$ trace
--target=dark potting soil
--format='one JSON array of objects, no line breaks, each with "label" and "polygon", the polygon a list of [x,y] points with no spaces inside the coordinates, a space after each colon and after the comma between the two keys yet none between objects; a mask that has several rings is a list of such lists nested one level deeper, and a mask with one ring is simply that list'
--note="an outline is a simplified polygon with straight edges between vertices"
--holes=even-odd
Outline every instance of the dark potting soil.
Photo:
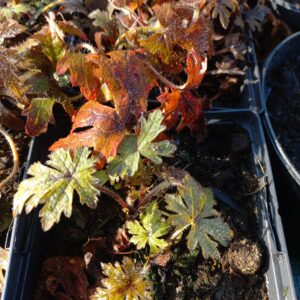
[{"label": "dark potting soil", "polygon": [[285,62],[277,67],[272,74],[272,82],[268,82],[268,85],[273,89],[268,99],[267,105],[273,128],[278,139],[283,148],[290,160],[298,171],[300,171],[300,56],[294,56],[288,58]]},{"label": "dark potting soil", "polygon": [[[209,126],[209,138],[200,146],[192,142],[186,135],[181,139],[176,156],[168,161],[169,165],[177,163],[176,168],[185,168],[203,185],[218,189],[226,193],[245,210],[245,214],[241,214],[219,201],[216,208],[234,232],[234,239],[228,248],[219,247],[221,255],[221,261],[217,263],[203,258],[199,250],[191,254],[187,251],[184,243],[170,254],[171,258],[164,256],[160,257],[161,262],[166,258],[166,266],[163,262],[153,265],[151,275],[154,285],[154,299],[175,300],[218,299],[236,299],[268,299],[264,275],[268,263],[267,252],[261,239],[256,216],[255,192],[258,188],[258,179],[253,175],[250,157],[250,142],[249,137],[245,130],[237,126]],[[81,205],[75,205],[74,212],[70,219],[64,218],[62,222],[52,229],[45,240],[44,263],[36,291],[36,299],[57,299],[58,295],[67,297],[62,299],[85,299],[83,291],[87,287],[92,290],[101,280],[100,262],[120,261],[123,256],[109,253],[105,247],[106,239],[114,235],[119,227],[124,223],[124,216],[118,204],[111,199],[101,197],[98,208],[92,211]],[[81,292],[82,298],[74,296],[70,297],[70,293],[74,293],[74,288]],[[87,281],[79,278],[80,273],[86,273]],[[84,268],[88,262],[88,269]]]},{"label": "dark potting soil", "polygon": [[[12,218],[11,208],[14,195],[17,191],[19,179],[19,175],[25,164],[28,152],[28,146],[30,138],[26,136],[21,132],[11,131],[10,134],[16,145],[18,150],[19,158],[19,172],[15,176],[0,192],[0,246],[4,245],[7,230],[11,222]],[[10,173],[13,166],[13,157],[9,146],[7,142],[4,137],[0,134],[0,181],[6,178]]]}]

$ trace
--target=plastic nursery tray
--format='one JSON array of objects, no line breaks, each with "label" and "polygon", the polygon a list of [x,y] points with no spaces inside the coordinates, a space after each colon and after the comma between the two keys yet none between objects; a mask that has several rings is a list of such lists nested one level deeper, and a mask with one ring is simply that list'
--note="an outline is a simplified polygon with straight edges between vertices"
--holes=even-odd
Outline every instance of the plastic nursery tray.
[{"label": "plastic nursery tray", "polygon": [[[43,240],[44,236],[40,225],[37,209],[28,215],[22,214],[14,219],[12,230],[7,235],[5,247],[10,249],[8,267],[5,277],[5,283],[1,298],[1,300],[5,299],[10,300],[29,300],[33,299],[33,290],[38,273],[40,269],[40,265],[43,246]],[[27,161],[24,173],[23,180],[27,177],[26,173],[30,165],[37,161],[46,161],[49,146],[59,138],[67,135],[70,130],[70,126],[69,122],[57,122],[54,131],[54,126],[50,125],[47,134],[43,134],[31,140]]]},{"label": "plastic nursery tray", "polygon": [[[269,261],[268,268],[265,274],[269,298],[271,300],[289,300],[296,299],[295,289],[292,275],[288,253],[280,215],[278,213],[278,204],[274,181],[268,152],[261,122],[258,115],[249,111],[242,111],[238,112],[210,112],[206,114],[209,120],[208,124],[214,124],[224,126],[227,124],[234,124],[242,126],[248,133],[251,141],[252,149],[252,161],[254,174],[259,178],[265,176],[269,186],[258,193],[254,195],[257,208],[257,217],[261,230],[260,234],[268,249],[269,257]],[[263,165],[264,171],[261,170]]]},{"label": "plastic nursery tray", "polygon": [[[260,234],[268,249],[269,257],[269,262],[267,271],[265,275],[270,300],[279,300],[283,299],[292,300],[296,299],[295,293],[285,241],[280,217],[277,212],[278,206],[269,159],[261,124],[257,115],[249,111],[244,111],[240,112],[211,112],[206,114],[209,121],[209,126],[223,126],[234,124],[242,126],[248,133],[252,143],[252,151],[253,171],[259,178],[266,174],[270,185],[268,190],[265,189],[254,195],[257,206],[257,214],[258,220],[261,230]],[[43,248],[43,240],[45,236],[42,232],[40,226],[40,221],[38,217],[38,209],[28,215],[22,214],[15,219],[10,240],[10,254],[4,289],[2,296],[2,300],[28,300],[33,298],[34,287],[39,273]],[[34,161],[38,160],[45,161],[46,150],[53,140],[57,138],[57,129],[54,133],[50,128],[48,135],[36,138],[31,146],[29,155],[28,166]],[[66,129],[66,124],[62,123],[55,128],[61,128],[61,136]],[[265,174],[263,174],[258,162],[260,162],[265,168]]]},{"label": "plastic nursery tray", "polygon": [[213,106],[213,110],[231,111],[232,110],[250,110],[259,113],[263,112],[263,107],[261,94],[260,79],[260,73],[256,53],[252,34],[250,30],[246,30],[247,42],[247,51],[245,55],[246,65],[243,70],[245,73],[244,83],[241,87],[241,94],[240,99],[235,107],[227,107]]}]

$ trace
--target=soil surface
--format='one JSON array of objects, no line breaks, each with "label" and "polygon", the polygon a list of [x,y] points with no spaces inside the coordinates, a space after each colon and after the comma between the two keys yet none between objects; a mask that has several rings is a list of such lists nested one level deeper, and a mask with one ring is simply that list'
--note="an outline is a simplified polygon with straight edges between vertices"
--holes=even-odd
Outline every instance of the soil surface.
[{"label": "soil surface", "polygon": [[[202,185],[212,187],[226,193],[243,210],[242,214],[219,201],[216,208],[234,232],[234,239],[228,248],[219,247],[221,255],[221,261],[217,263],[210,260],[205,260],[198,251],[191,254],[187,251],[184,243],[170,254],[165,254],[157,257],[153,262],[151,278],[156,283],[154,289],[155,299],[174,300],[217,299],[223,300],[268,299],[264,275],[268,262],[267,252],[261,238],[257,223],[256,212],[255,195],[246,195],[258,189],[258,179],[253,176],[249,136],[244,130],[236,126],[209,126],[209,137],[202,145],[192,144],[190,138],[184,136],[178,144],[177,156],[169,160],[169,164],[177,163],[176,168],[186,168]],[[83,298],[76,297],[71,299],[85,299],[82,290],[90,289],[99,284],[100,263],[121,260],[120,255],[114,255],[107,250],[107,240],[116,233],[117,229],[124,221],[124,217],[118,204],[108,198],[101,198],[98,208],[92,211],[85,207],[78,204],[74,206],[74,212],[70,220],[65,218],[49,232],[45,241],[44,264],[36,292],[36,299],[57,299],[52,295],[70,295],[75,293],[73,281],[78,279],[75,274],[87,272],[88,283],[84,280],[79,281],[77,286],[80,290]],[[71,270],[63,276],[57,269]]]},{"label": "soil surface", "polygon": [[272,90],[267,103],[272,125],[279,141],[290,160],[298,171],[300,171],[300,56],[294,56],[285,61],[283,64],[278,66],[274,71],[272,75],[273,81],[268,83]]},{"label": "soil surface", "polygon": [[[27,158],[28,150],[28,146],[30,138],[24,135],[24,133],[11,131],[10,133],[12,138],[17,146],[19,157],[19,171],[17,175],[0,191],[0,214],[1,218],[0,223],[0,246],[3,246],[6,236],[6,232],[11,222],[12,217],[11,214],[11,207],[14,194],[17,190],[19,179],[19,174],[24,168],[25,163]],[[6,178],[10,174],[13,164],[13,159],[11,151],[9,146],[7,142],[1,134],[0,136],[0,181]]]},{"label": "soil surface", "polygon": [[[266,287],[263,273],[267,265],[266,251],[260,238],[261,234],[257,224],[255,197],[248,194],[257,189],[258,182],[252,171],[252,163],[250,153],[250,141],[247,132],[240,127],[228,125],[229,126],[209,126],[209,137],[200,147],[195,144],[191,145],[190,139],[183,139],[178,147],[177,158],[180,162],[176,167],[186,168],[202,185],[214,188],[225,193],[244,210],[245,214],[240,213],[219,201],[217,209],[234,231],[234,239],[229,248],[221,251],[221,265],[216,265],[200,257],[197,261],[197,274],[190,271],[195,270],[195,266],[189,266],[186,285],[181,289],[186,291],[184,297],[176,296],[170,299],[268,299]],[[245,261],[245,253],[251,251],[250,261]],[[247,271],[256,269],[250,275]],[[170,282],[175,281],[172,276]],[[200,277],[199,270],[206,270],[201,272]],[[170,293],[175,288],[171,287]],[[205,288],[200,285],[206,284]]]}]

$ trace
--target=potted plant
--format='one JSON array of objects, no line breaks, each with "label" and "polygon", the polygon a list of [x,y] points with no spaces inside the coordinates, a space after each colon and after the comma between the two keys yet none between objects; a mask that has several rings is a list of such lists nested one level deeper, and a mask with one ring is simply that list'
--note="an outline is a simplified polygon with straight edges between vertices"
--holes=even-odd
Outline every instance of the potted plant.
[{"label": "potted plant", "polygon": [[[280,219],[276,211],[270,212],[266,206],[268,200],[264,183],[257,179],[263,175],[257,160],[261,160],[266,166],[268,176],[273,180],[258,117],[248,111],[243,114],[203,114],[213,99],[237,81],[230,76],[219,80],[219,75],[243,75],[233,57],[242,55],[234,45],[239,44],[240,35],[231,31],[230,22],[244,24],[240,17],[241,7],[247,8],[245,3],[216,1],[193,3],[168,2],[142,3],[125,3],[109,2],[108,11],[96,11],[90,15],[99,31],[95,33],[90,29],[89,35],[94,35],[93,43],[87,43],[87,34],[65,18],[72,16],[67,2],[63,1],[65,16],[49,11],[44,25],[14,47],[7,46],[2,49],[2,57],[18,57],[15,61],[6,60],[5,70],[9,76],[2,79],[3,93],[16,100],[26,118],[25,131],[32,136],[37,136],[30,151],[27,172],[14,198],[14,225],[11,238],[9,263],[3,299],[31,299],[34,293],[36,298],[112,299],[116,297],[138,299],[164,298],[191,299],[207,295],[228,299],[253,296],[276,299],[281,293],[293,300],[294,292]],[[224,84],[214,97],[208,83],[216,86],[216,81]],[[52,114],[54,106],[61,106],[69,116]],[[277,250],[284,253],[280,264],[273,255]],[[63,3],[59,1],[44,7],[43,12]],[[19,26],[15,21],[7,20],[4,26]],[[84,10],[80,10],[80,15],[72,21],[80,23]],[[39,28],[39,14],[33,20]],[[156,102],[147,101],[149,97],[156,98]],[[71,84],[75,95],[70,95]],[[48,147],[51,152],[46,160]],[[219,66],[218,71],[209,68]],[[18,288],[11,282],[18,282]],[[40,226],[47,235],[41,233]],[[276,237],[281,245],[276,245]],[[272,203],[276,208],[276,199]]]}]

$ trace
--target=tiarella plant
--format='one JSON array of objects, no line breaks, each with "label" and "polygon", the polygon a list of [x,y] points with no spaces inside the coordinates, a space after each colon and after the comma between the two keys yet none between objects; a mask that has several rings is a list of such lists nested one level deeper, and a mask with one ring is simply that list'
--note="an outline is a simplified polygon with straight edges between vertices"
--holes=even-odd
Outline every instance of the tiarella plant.
[{"label": "tiarella plant", "polygon": [[[103,263],[100,284],[91,299],[151,299],[150,263],[160,255],[167,255],[179,246],[191,253],[201,253],[203,257],[216,261],[220,260],[219,246],[227,247],[234,235],[229,226],[215,209],[216,203],[212,191],[204,187],[186,172],[169,166],[167,161],[177,150],[172,137],[188,128],[192,139],[200,143],[206,135],[206,125],[203,110],[235,84],[244,74],[242,67],[246,48],[244,36],[240,33],[247,26],[257,29],[270,11],[259,3],[255,8],[250,8],[246,1],[228,0],[161,1],[117,0],[108,1],[107,10],[97,9],[89,12],[81,1],[58,1],[47,1],[44,7],[40,1],[12,1],[0,10],[0,94],[17,108],[27,119],[24,125],[19,112],[0,102],[0,124],[17,129],[24,127],[27,135],[36,136],[47,131],[48,125],[55,123],[53,111],[54,106],[60,105],[70,117],[72,128],[68,136],[58,140],[50,148],[51,154],[45,164],[35,163],[27,170],[30,177],[21,182],[14,199],[14,215],[19,215],[24,209],[28,213],[41,204],[40,215],[43,230],[47,230],[60,221],[62,214],[71,217],[74,202],[78,201],[92,209],[102,206],[101,197],[105,194],[120,204],[124,212],[124,220],[119,229],[127,233],[134,258],[123,257],[122,262]],[[65,20],[63,13],[67,15],[76,12],[85,16],[85,20],[93,23],[92,38],[71,21]],[[207,84],[211,77],[217,80],[220,90],[205,94],[201,86]],[[28,34],[26,26],[39,25],[45,12],[46,23],[36,31]],[[62,13],[56,15],[50,10],[60,5]],[[252,12],[260,7],[264,13],[258,17]]]}]

